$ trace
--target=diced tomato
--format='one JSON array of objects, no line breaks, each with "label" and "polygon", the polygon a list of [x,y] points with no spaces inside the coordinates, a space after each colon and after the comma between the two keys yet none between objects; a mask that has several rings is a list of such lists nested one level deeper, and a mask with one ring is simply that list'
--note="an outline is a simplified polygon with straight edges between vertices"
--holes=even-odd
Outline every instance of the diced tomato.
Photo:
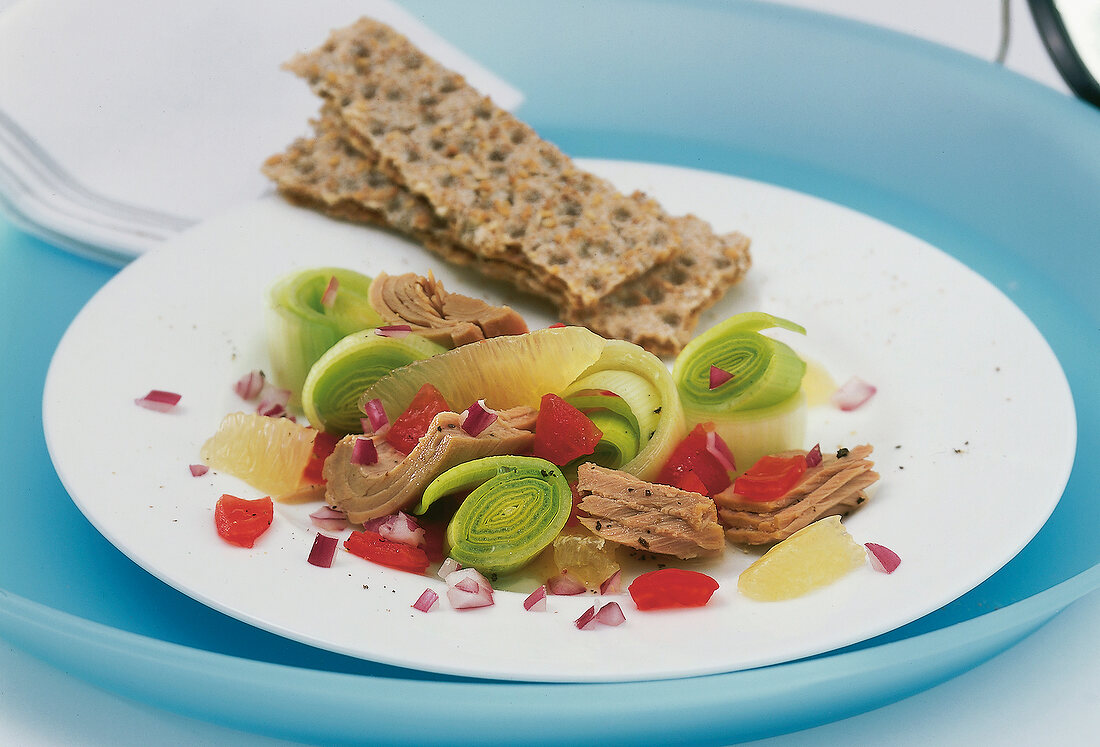
[{"label": "diced tomato", "polygon": [[324,462],[334,450],[338,440],[335,436],[324,431],[319,431],[315,437],[310,457],[303,471],[302,482],[309,485],[317,485],[324,484],[323,471]]},{"label": "diced tomato", "polygon": [[769,501],[783,496],[799,483],[807,468],[805,456],[799,454],[787,457],[782,457],[770,455],[762,457],[750,468],[736,479],[734,486],[734,493],[748,501]]},{"label": "diced tomato", "polygon": [[698,607],[706,605],[713,594],[720,587],[716,580],[703,573],[675,568],[667,568],[645,573],[635,579],[627,589],[639,610]]},{"label": "diced tomato", "polygon": [[[674,450],[656,478],[656,482],[707,495],[712,497],[729,487],[731,483],[729,472],[707,448],[707,430],[703,424],[698,424]],[[704,489],[699,491],[700,484]]]},{"label": "diced tomato", "polygon": [[407,455],[414,449],[418,441],[427,431],[434,417],[439,413],[449,411],[450,407],[439,391],[431,383],[426,383],[420,389],[404,412],[394,421],[385,436],[387,442],[400,452]]},{"label": "diced tomato", "polygon": [[218,533],[225,541],[241,547],[252,548],[255,542],[269,527],[273,520],[273,500],[269,497],[252,500],[243,499],[224,493],[216,503],[214,515],[215,523]]},{"label": "diced tomato", "polygon": [[344,547],[353,554],[372,562],[392,568],[418,573],[423,573],[429,565],[428,555],[421,548],[390,541],[371,531],[358,531],[353,533],[344,541]]},{"label": "diced tomato", "polygon": [[539,412],[537,417],[533,451],[534,455],[560,466],[564,466],[575,459],[593,452],[604,434],[579,410],[555,394],[545,394],[541,399]]}]

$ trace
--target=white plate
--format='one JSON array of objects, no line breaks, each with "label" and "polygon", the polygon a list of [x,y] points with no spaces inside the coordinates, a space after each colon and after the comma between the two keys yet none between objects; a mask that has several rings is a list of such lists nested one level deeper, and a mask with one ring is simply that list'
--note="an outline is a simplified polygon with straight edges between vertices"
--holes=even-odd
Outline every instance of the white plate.
[{"label": "white plate", "polygon": [[[1075,414],[1067,384],[1054,354],[1026,317],[989,283],[947,255],[885,224],[819,199],[756,182],[681,168],[608,161],[583,162],[625,190],[644,188],[674,212],[694,211],[722,230],[741,229],[753,237],[754,266],[745,281],[705,316],[701,329],[737,311],[762,310],[804,323],[809,337],[788,340],[840,382],[855,374],[880,387],[872,402],[852,414],[822,407],[812,409],[807,446],[819,440],[825,449],[870,441],[883,479],[872,501],[845,521],[856,540],[887,544],[903,557],[901,568],[889,577],[862,567],[828,588],[786,603],[756,603],[738,595],[735,578],[755,557],[732,548],[708,570],[722,585],[707,608],[646,614],[618,596],[629,620],[620,627],[581,633],[571,623],[596,599],[551,597],[548,614],[524,613],[521,593],[499,592],[495,607],[458,613],[444,604],[425,615],[409,608],[426,586],[442,591],[440,580],[390,571],[340,551],[331,570],[305,563],[314,536],[307,516],[313,507],[278,506],[274,525],[251,552],[224,544],[213,531],[212,508],[222,491],[249,497],[257,493],[224,474],[192,478],[188,468],[225,413],[241,408],[230,386],[243,372],[267,365],[262,324],[262,295],[272,280],[294,268],[328,264],[375,272],[434,271],[450,289],[511,303],[537,328],[554,321],[547,308],[446,265],[419,247],[384,232],[329,220],[271,197],[239,207],[180,236],[125,268],[96,295],[74,321],[54,355],[44,391],[44,423],[49,449],[60,477],[82,511],[109,540],[148,571],[201,602],[263,629],[324,648],[408,668],[485,677],[547,681],[605,681],[668,678],[762,666],[827,651],[894,629],[957,598],[1003,566],[1034,536],[1055,507],[1070,472],[1076,440]],[[132,403],[154,387],[183,393],[178,411],[162,415]]]}]

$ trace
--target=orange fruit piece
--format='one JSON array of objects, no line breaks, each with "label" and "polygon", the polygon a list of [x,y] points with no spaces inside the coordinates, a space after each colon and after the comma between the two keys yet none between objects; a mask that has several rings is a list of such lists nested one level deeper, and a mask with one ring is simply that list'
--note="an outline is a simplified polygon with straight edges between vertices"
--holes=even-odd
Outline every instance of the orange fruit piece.
[{"label": "orange fruit piece", "polygon": [[237,477],[260,491],[275,496],[295,491],[301,483],[304,468],[309,460],[317,431],[284,418],[277,418],[239,412],[226,415],[216,433],[204,443],[200,451],[201,460],[211,468]]}]

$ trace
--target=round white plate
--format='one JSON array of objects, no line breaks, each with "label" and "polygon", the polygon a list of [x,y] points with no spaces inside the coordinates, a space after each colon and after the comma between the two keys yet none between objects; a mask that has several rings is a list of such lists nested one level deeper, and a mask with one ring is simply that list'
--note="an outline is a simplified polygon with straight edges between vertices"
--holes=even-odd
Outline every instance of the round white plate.
[{"label": "round white plate", "polygon": [[[213,506],[223,492],[258,498],[259,493],[225,474],[192,477],[188,468],[226,413],[243,408],[231,386],[244,372],[267,366],[262,311],[265,288],[293,268],[338,264],[368,273],[435,272],[448,289],[515,306],[535,329],[555,321],[549,308],[446,264],[420,247],[382,231],[332,221],[271,196],[229,211],[136,260],[105,285],[75,319],[55,353],[46,382],[43,411],[48,447],[58,473],[78,506],[103,535],[145,569],[190,596],[250,624],[309,644],[389,664],[460,675],[535,681],[620,681],[677,677],[750,668],[817,654],[889,631],[951,602],[1001,568],[1034,536],[1058,503],[1072,465],[1077,430],[1070,391],[1054,354],[1027,318],[992,285],[955,260],[912,236],[851,210],[784,189],[718,174],[649,164],[583,161],[624,190],[644,189],[675,213],[696,212],[721,231],[738,229],[753,237],[754,266],[744,281],[704,316],[700,330],[735,312],[761,310],[803,323],[809,336],[782,336],[841,383],[854,374],[878,386],[878,394],[864,407],[848,414],[822,405],[811,410],[806,447],[819,441],[826,450],[869,441],[882,478],[872,500],[844,522],[857,541],[882,543],[899,553],[903,565],[890,576],[861,567],[834,585],[794,601],[760,604],[738,595],[736,577],[756,556],[732,547],[707,569],[722,585],[705,609],[640,613],[625,594],[616,597],[628,618],[623,626],[580,632],[572,623],[596,597],[550,597],[548,613],[524,612],[521,593],[500,591],[494,607],[460,612],[448,608],[440,580],[385,569],[340,551],[329,570],[305,562],[315,534],[307,515],[315,506],[277,506],[276,521],[251,551],[229,546],[214,533]],[[156,413],[133,404],[150,389],[174,390],[184,396],[174,412]],[[409,607],[427,586],[441,592],[441,604],[425,615]]]}]

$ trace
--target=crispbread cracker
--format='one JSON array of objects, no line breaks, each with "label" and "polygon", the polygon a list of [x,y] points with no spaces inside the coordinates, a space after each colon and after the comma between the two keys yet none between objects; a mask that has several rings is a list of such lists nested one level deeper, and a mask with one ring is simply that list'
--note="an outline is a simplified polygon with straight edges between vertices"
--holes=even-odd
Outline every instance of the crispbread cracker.
[{"label": "crispbread cracker", "polygon": [[367,18],[334,33],[320,49],[294,58],[287,67],[308,80],[315,91],[335,103],[352,134],[378,154],[389,175],[428,201],[435,213],[451,222],[454,240],[486,258],[507,258],[540,271],[570,309],[592,306],[603,296],[679,251],[682,244],[670,218],[656,202],[640,194],[622,195],[607,182],[580,169],[555,146],[540,139],[534,131],[467,85],[463,77],[440,66],[387,26]]},{"label": "crispbread cracker", "polygon": [[[339,120],[327,115],[314,123],[318,137],[294,142],[285,153],[271,157],[263,169],[285,195],[297,203],[321,210],[337,218],[392,228],[409,235],[452,264],[477,267],[483,273],[539,295],[547,295],[538,275],[503,261],[478,257],[449,238],[447,224],[439,220],[423,200],[411,194],[377,169],[377,158],[353,148],[342,137]],[[738,233],[716,237],[705,222],[693,216],[672,219],[686,240],[687,249],[602,299],[594,308],[577,311],[562,310],[563,320],[588,327],[603,335],[632,341],[659,355],[673,355],[688,341],[701,313],[749,268],[748,239]]]}]

